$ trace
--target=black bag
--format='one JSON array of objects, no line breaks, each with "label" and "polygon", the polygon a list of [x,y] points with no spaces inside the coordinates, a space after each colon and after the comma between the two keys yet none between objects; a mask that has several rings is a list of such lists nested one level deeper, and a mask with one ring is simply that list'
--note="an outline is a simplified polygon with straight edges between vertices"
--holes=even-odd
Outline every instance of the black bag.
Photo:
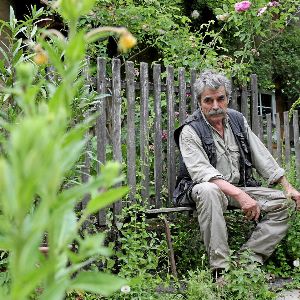
[{"label": "black bag", "polygon": [[181,180],[178,184],[173,194],[173,200],[174,206],[181,207],[179,206],[189,207],[193,207],[195,206],[195,202],[192,200],[191,195],[190,196],[193,186],[197,183],[193,183],[190,178],[185,177],[181,179]]}]

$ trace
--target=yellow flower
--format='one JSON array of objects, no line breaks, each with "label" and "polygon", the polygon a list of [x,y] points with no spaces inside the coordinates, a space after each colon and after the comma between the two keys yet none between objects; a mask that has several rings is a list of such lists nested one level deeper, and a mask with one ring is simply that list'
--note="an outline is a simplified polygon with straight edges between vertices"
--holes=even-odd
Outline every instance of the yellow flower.
[{"label": "yellow flower", "polygon": [[122,52],[126,53],[126,52],[137,44],[137,40],[136,39],[131,33],[127,31],[120,36],[118,44],[118,49]]},{"label": "yellow flower", "polygon": [[34,47],[35,55],[33,59],[35,63],[39,65],[46,64],[48,63],[48,57],[47,53],[42,49],[42,47],[38,44]]}]

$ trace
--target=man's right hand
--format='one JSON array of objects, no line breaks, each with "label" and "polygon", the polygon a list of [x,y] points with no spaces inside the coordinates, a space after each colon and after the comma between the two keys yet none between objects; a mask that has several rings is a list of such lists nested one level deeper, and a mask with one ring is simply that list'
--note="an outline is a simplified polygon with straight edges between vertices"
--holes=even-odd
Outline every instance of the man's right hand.
[{"label": "man's right hand", "polygon": [[257,201],[252,198],[247,194],[244,191],[240,190],[240,194],[239,192],[235,197],[235,199],[239,202],[247,220],[253,220],[257,221],[260,215],[260,207],[257,202]]},{"label": "man's right hand", "polygon": [[224,194],[229,196],[233,198],[239,202],[242,209],[245,215],[248,220],[253,220],[257,221],[260,215],[260,208],[257,202],[247,194],[239,188],[226,181],[222,179],[212,179],[210,182],[214,183],[221,189]]}]

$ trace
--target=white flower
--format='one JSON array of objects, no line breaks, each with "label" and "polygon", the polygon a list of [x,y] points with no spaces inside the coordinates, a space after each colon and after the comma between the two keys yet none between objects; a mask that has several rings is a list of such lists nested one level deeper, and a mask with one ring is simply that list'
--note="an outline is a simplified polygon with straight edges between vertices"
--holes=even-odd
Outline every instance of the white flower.
[{"label": "white flower", "polygon": [[200,15],[198,11],[196,10],[195,10],[191,13],[191,17],[194,19],[197,19]]},{"label": "white flower", "polygon": [[120,290],[121,292],[126,294],[130,293],[131,290],[130,287],[131,286],[125,285],[123,286],[122,286]]},{"label": "white flower", "polygon": [[293,263],[294,267],[299,267],[300,266],[300,262],[298,258],[297,260],[294,260]]}]

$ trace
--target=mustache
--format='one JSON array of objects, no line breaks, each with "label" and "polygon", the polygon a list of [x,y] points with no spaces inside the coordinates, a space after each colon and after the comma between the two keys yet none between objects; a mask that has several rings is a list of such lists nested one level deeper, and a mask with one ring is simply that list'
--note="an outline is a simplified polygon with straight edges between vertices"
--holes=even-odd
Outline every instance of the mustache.
[{"label": "mustache", "polygon": [[225,115],[226,114],[226,110],[220,108],[216,110],[212,110],[209,112],[208,113],[209,116],[217,115],[221,115],[221,114]]}]

